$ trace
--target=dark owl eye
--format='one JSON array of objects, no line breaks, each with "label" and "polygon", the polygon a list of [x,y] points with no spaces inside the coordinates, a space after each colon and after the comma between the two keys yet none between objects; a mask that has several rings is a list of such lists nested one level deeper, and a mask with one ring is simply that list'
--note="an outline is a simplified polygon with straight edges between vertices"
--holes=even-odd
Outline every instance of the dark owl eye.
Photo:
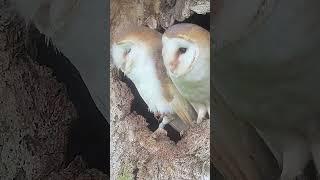
[{"label": "dark owl eye", "polygon": [[180,54],[184,54],[187,50],[187,48],[179,48],[179,50],[178,50]]},{"label": "dark owl eye", "polygon": [[125,55],[127,55],[131,52],[131,48],[129,48],[125,50]]}]

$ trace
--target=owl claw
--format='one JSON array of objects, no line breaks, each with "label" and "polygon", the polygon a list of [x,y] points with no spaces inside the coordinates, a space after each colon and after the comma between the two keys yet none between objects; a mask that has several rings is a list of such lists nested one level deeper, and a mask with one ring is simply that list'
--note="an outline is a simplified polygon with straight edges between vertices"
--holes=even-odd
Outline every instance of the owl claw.
[{"label": "owl claw", "polygon": [[168,117],[169,116],[164,116],[162,122],[160,123],[158,128],[162,128],[162,130],[165,126],[166,125],[170,123],[173,119]]},{"label": "owl claw", "polygon": [[159,125],[157,130],[152,134],[152,137],[156,138],[156,136],[157,138],[159,134],[163,134],[165,133],[166,135],[166,131],[164,129],[165,125],[169,124],[172,120],[173,119],[171,119],[166,116],[164,116],[162,121]]},{"label": "owl claw", "polygon": [[160,136],[163,135],[167,135],[167,131],[164,129],[159,127],[156,131],[153,132],[151,136],[155,139]]},{"label": "owl claw", "polygon": [[185,133],[185,131],[183,129],[182,132],[181,130],[179,134],[181,138],[182,137],[183,137]]},{"label": "owl claw", "polygon": [[197,124],[200,124],[203,120],[203,118],[198,118],[197,120]]},{"label": "owl claw", "polygon": [[200,106],[198,110],[197,124],[201,123],[205,118],[207,112],[207,108],[204,106]]}]

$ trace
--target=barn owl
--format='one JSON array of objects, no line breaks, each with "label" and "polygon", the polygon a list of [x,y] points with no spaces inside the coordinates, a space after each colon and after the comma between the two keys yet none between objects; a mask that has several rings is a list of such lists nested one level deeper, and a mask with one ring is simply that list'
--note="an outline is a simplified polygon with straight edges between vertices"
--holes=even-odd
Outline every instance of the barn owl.
[{"label": "barn owl", "polygon": [[[186,125],[192,124],[192,120],[196,118],[196,115],[193,108],[180,94],[166,73],[161,54],[162,45],[161,40],[161,34],[154,30],[144,27],[134,27],[132,28],[128,28],[128,30],[117,35],[113,39],[111,53],[114,64],[118,68],[134,83],[139,93],[151,112],[155,113],[159,113],[163,115],[163,120],[159,127],[160,130],[166,124],[175,119],[174,116],[178,116]],[[186,129],[181,129],[174,127],[179,131]]]},{"label": "barn owl", "polygon": [[208,31],[197,25],[191,24],[183,23],[181,24],[177,24],[172,26],[166,30],[162,37],[163,47],[162,53],[165,66],[170,77],[183,97],[185,97],[193,106],[196,110],[198,114],[197,122],[200,123],[205,118],[207,111],[210,116],[210,35]]},{"label": "barn owl", "polygon": [[215,17],[214,39],[218,45],[214,56],[215,60],[213,74],[217,90],[223,97],[238,119],[246,121],[253,125],[265,140],[277,159],[282,170],[281,179],[291,179],[302,174],[307,162],[312,159],[318,172],[320,172],[320,116],[319,112],[320,96],[320,86],[316,79],[320,76],[320,35],[319,10],[320,2],[316,0],[304,1],[295,0],[287,1],[269,0],[267,4],[262,0],[246,0],[239,2],[228,0],[223,0],[223,5]]},{"label": "barn owl", "polygon": [[87,0],[30,0],[26,1],[22,0],[10,0],[12,6],[27,22],[35,24],[35,25],[40,32],[46,36],[46,38],[51,40],[55,47],[69,59],[79,72],[90,93],[91,96],[99,110],[108,121],[109,117],[107,111],[107,63],[107,30],[107,2],[99,0],[85,1]]}]

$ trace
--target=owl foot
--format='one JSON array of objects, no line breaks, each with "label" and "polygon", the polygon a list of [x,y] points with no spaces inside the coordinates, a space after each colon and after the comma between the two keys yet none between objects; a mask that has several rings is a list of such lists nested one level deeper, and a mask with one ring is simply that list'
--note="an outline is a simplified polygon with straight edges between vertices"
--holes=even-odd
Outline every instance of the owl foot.
[{"label": "owl foot", "polygon": [[155,139],[159,137],[160,136],[167,136],[167,131],[166,130],[162,128],[158,128],[157,130],[152,133],[151,137]]},{"label": "owl foot", "polygon": [[180,137],[183,137],[185,133],[185,131],[183,130],[179,132]]},{"label": "owl foot", "polygon": [[166,125],[170,123],[173,119],[168,117],[169,116],[164,116],[161,123],[159,125],[158,129],[161,128],[163,129],[165,126]]},{"label": "owl foot", "polygon": [[165,134],[167,133],[164,129],[165,125],[169,124],[172,120],[173,119],[171,119],[166,116],[164,116],[162,121],[159,125],[157,130],[152,134],[152,137],[156,138],[157,137],[161,134]]},{"label": "owl foot", "polygon": [[198,110],[197,124],[201,123],[205,118],[207,112],[207,108],[204,106],[200,106]]}]

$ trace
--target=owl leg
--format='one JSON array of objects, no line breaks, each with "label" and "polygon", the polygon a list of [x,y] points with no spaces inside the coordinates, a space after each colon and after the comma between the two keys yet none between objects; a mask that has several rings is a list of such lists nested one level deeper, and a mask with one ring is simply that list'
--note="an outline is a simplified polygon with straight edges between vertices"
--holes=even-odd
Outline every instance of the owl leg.
[{"label": "owl leg", "polygon": [[207,110],[209,117],[210,119],[210,105],[209,107],[208,105]]},{"label": "owl leg", "polygon": [[203,105],[199,105],[198,108],[198,113],[197,122],[198,124],[202,122],[205,117],[207,112],[207,108]]},{"label": "owl leg", "polygon": [[168,117],[169,116],[165,115],[162,120],[162,121],[159,125],[157,129],[152,135],[152,137],[156,138],[159,134],[165,134],[166,132],[164,129],[165,125],[169,124],[173,119]]},{"label": "owl leg", "polygon": [[164,116],[162,121],[159,125],[158,130],[159,128],[163,129],[165,126],[166,125],[170,123],[173,119],[168,117],[169,116]]},{"label": "owl leg", "polygon": [[308,147],[304,139],[298,138],[285,138],[285,143],[286,143],[283,149],[283,166],[281,176],[281,180],[287,180],[295,178],[303,174],[303,170],[310,158],[310,152],[308,151]]}]

